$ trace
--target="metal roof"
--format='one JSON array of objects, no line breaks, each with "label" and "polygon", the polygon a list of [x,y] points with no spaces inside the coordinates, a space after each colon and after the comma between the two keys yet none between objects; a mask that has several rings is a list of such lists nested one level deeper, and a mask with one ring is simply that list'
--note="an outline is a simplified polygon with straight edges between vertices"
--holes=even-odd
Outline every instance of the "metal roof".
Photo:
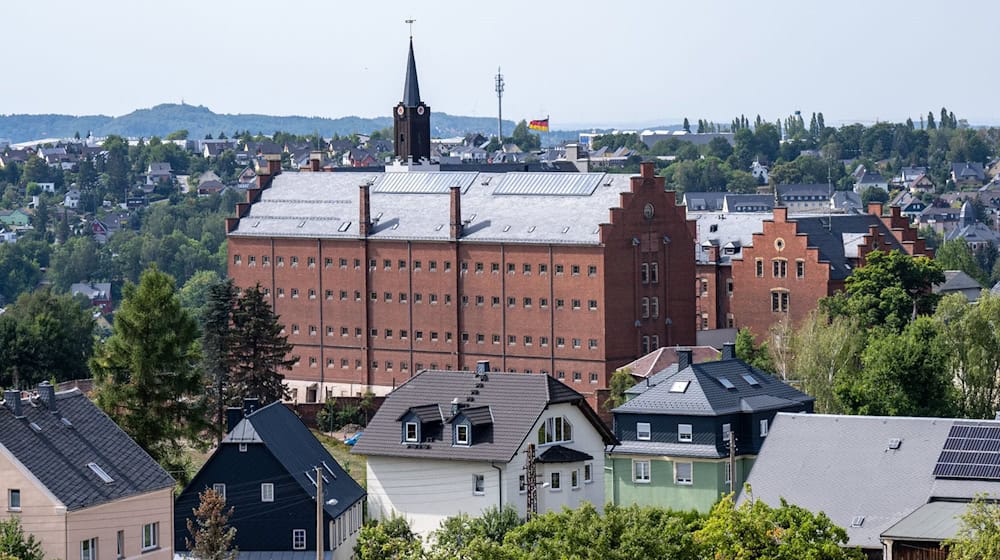
[{"label": "metal roof", "polygon": [[918,508],[894,525],[884,531],[881,537],[897,540],[929,541],[936,542],[955,537],[960,526],[960,516],[966,512],[968,506],[968,502],[940,501],[928,503]]},{"label": "metal roof", "polygon": [[561,196],[590,196],[601,182],[605,174],[601,173],[585,173],[577,174],[555,173],[507,173],[493,191],[493,195],[538,195]]},{"label": "metal roof", "polygon": [[478,174],[474,172],[409,172],[405,173],[384,173],[371,188],[371,192],[375,193],[420,194],[448,194],[451,187],[460,185],[462,194],[466,192]]}]

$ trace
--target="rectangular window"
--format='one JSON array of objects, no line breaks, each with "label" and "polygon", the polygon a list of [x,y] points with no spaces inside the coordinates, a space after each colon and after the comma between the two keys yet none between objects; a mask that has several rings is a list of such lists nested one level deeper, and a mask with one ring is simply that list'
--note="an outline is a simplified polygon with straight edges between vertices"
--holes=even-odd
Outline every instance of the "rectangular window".
[{"label": "rectangular window", "polygon": [[291,257],[290,258],[290,262],[292,267],[298,267],[298,258],[297,256],[293,256]]},{"label": "rectangular window", "polygon": [[544,308],[548,308],[548,299],[543,297],[544,298],[539,298],[539,306],[544,309]]},{"label": "rectangular window", "polygon": [[316,262],[315,258],[313,257],[308,257],[307,260],[307,264],[309,268],[315,268]]},{"label": "rectangular window", "polygon": [[125,558],[125,534],[124,530],[118,530],[116,536],[116,558],[120,560]]},{"label": "rectangular window", "polygon": [[651,465],[649,460],[633,460],[633,481],[636,483],[651,483]]},{"label": "rectangular window", "polygon": [[782,278],[786,277],[787,273],[787,261],[781,259],[777,259],[772,262],[773,268],[773,276],[776,278]]},{"label": "rectangular window", "polygon": [[558,275],[562,275],[564,270],[564,268],[562,264],[556,264],[555,267],[555,273]]},{"label": "rectangular window", "polygon": [[763,277],[763,272],[764,268],[763,259],[757,258],[755,261],[756,271],[756,275],[759,279]]},{"label": "rectangular window", "polygon": [[722,425],[722,438],[723,444],[728,446],[730,441],[731,433],[731,424],[726,423]]},{"label": "rectangular window", "polygon": [[8,494],[8,511],[21,511],[21,495],[19,489],[9,489]]},{"label": "rectangular window", "polygon": [[473,495],[485,495],[485,488],[484,475],[480,474],[473,474]]},{"label": "rectangular window", "polygon": [[592,463],[585,463],[584,468],[584,472],[583,476],[584,480],[584,483],[593,483],[593,467]]},{"label": "rectangular window", "polygon": [[647,441],[651,439],[651,428],[650,423],[638,422],[636,426],[637,439],[640,440]]},{"label": "rectangular window", "polygon": [[526,474],[520,474],[518,480],[518,485],[519,493],[523,494],[527,492]]},{"label": "rectangular window", "polygon": [[261,502],[274,502],[274,483],[261,483]]},{"label": "rectangular window", "polygon": [[292,534],[292,546],[293,550],[306,550],[306,531],[303,529],[293,529]]},{"label": "rectangular window", "polygon": [[516,271],[516,265],[513,263],[508,263],[507,266],[507,273],[510,274],[514,274]]},{"label": "rectangular window", "polygon": [[805,262],[802,260],[796,260],[796,277],[800,279],[804,277],[804,268]]},{"label": "rectangular window", "polygon": [[571,489],[579,489],[579,469],[574,469],[570,472],[571,478]]},{"label": "rectangular window", "polygon": [[645,319],[645,318],[649,318],[650,314],[650,299],[647,297],[643,297],[641,301],[641,317]]},{"label": "rectangular window", "polygon": [[339,261],[339,267],[343,269],[346,269],[348,264],[348,260],[345,258],[340,258]]},{"label": "rectangular window", "polygon": [[418,428],[417,423],[413,422],[407,422],[405,425],[405,441],[410,442],[414,442],[418,441]]},{"label": "rectangular window", "polygon": [[659,302],[658,297],[652,297],[650,300],[650,313],[653,318],[659,318]]},{"label": "rectangular window", "polygon": [[593,277],[597,275],[597,266],[593,265],[589,265],[591,266],[588,266],[588,276]]},{"label": "rectangular window", "polygon": [[241,263],[241,255],[240,255],[236,254],[238,255],[234,255],[233,260],[235,265],[240,265]]},{"label": "rectangular window", "polygon": [[599,381],[599,377],[598,373],[594,372],[591,372],[589,378],[591,384],[597,384]]},{"label": "rectangular window", "polygon": [[436,260],[432,260],[430,261],[429,262],[429,269],[432,273],[433,272],[437,270],[437,262]]},{"label": "rectangular window", "polygon": [[658,283],[658,263],[650,263],[650,283]]},{"label": "rectangular window", "polygon": [[213,483],[213,490],[217,493],[224,499],[226,498],[226,484],[222,483]]},{"label": "rectangular window", "polygon": [[476,262],[475,265],[475,272],[478,273],[482,273],[484,270],[484,263],[480,262]]},{"label": "rectangular window", "polygon": [[580,270],[581,270],[579,265],[572,265],[571,268],[571,274],[574,276],[579,276],[580,274]]},{"label": "rectangular window", "polygon": [[398,263],[398,269],[403,270],[405,270],[406,266],[406,261],[404,260],[399,260]]},{"label": "rectangular window", "polygon": [[780,290],[771,292],[772,298],[772,312],[778,312],[787,313],[789,304],[789,292],[787,291]]},{"label": "rectangular window", "polygon": [[531,265],[527,263],[523,265],[523,272],[526,276],[531,274]]},{"label": "rectangular window", "polygon": [[333,267],[333,259],[328,257],[324,259],[324,268],[328,269]]},{"label": "rectangular window", "polygon": [[465,424],[460,424],[456,426],[456,435],[455,439],[457,445],[469,445],[470,440],[469,435],[469,426]]},{"label": "rectangular window", "polygon": [[549,341],[548,337],[543,336],[539,338],[539,342],[540,346],[545,347],[549,346]]},{"label": "rectangular window", "polygon": [[675,472],[675,484],[688,485],[693,483],[692,475],[693,465],[691,462],[674,462]]},{"label": "rectangular window", "polygon": [[595,310],[598,308],[598,304],[597,300],[588,300],[588,308],[591,310]]},{"label": "rectangular window", "polygon": [[415,260],[414,262],[413,260],[413,268],[416,272],[417,271],[421,270],[422,264],[423,263],[419,260]]},{"label": "rectangular window", "polygon": [[145,551],[158,548],[159,522],[155,522],[143,525],[142,544],[142,550]]},{"label": "rectangular window", "polygon": [[81,560],[97,560],[97,538],[93,538],[82,541],[81,540],[80,555]]},{"label": "rectangular window", "polygon": [[561,481],[559,472],[554,472],[550,474],[550,491],[561,491]]},{"label": "rectangular window", "polygon": [[649,267],[648,263],[642,263],[640,269],[640,279],[642,284],[649,284]]},{"label": "rectangular window", "polygon": [[538,266],[538,271],[540,275],[544,275],[547,274],[548,267],[547,264],[541,263]]},{"label": "rectangular window", "polygon": [[500,269],[500,267],[499,263],[493,262],[495,263],[491,263],[491,272],[494,273],[498,273]]},{"label": "rectangular window", "polygon": [[692,426],[691,424],[678,424],[678,441],[683,442],[692,442],[693,439]]},{"label": "rectangular window", "polygon": [[760,429],[760,433],[761,437],[766,437],[768,434],[768,419],[763,419],[759,421]]}]

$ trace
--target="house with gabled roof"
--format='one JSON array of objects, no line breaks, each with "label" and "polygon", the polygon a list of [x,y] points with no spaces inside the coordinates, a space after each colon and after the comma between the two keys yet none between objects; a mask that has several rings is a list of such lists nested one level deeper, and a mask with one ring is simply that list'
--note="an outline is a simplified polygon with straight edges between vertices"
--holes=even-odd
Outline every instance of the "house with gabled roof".
[{"label": "house with gabled roof", "polygon": [[395,514],[406,518],[415,532],[424,536],[437,529],[444,518],[462,513],[476,516],[489,507],[513,506],[521,517],[526,515],[529,502],[534,497],[538,514],[588,502],[601,509],[606,500],[602,480],[605,446],[618,443],[581,394],[549,375],[491,372],[488,362],[479,362],[476,372],[423,370],[390,393],[351,452],[367,457],[368,515],[379,520]]},{"label": "house with gabled roof", "polygon": [[834,189],[832,184],[785,184],[776,186],[775,190],[778,204],[787,208],[791,212],[814,211],[818,210],[825,211],[829,210]]},{"label": "house with gabled roof", "polygon": [[959,226],[947,232],[944,237],[945,241],[963,239],[973,251],[985,248],[991,244],[995,246],[1000,245],[1000,234],[979,221],[970,202],[966,200],[959,211]]},{"label": "house with gabled roof", "polygon": [[49,383],[41,383],[35,393],[25,398],[21,391],[7,389],[0,412],[0,517],[19,517],[25,531],[38,537],[47,558],[94,560],[138,558],[153,560],[171,560],[172,553],[174,479],[136,443],[78,389],[58,392]]},{"label": "house with gabled roof", "polygon": [[228,433],[203,466],[176,500],[173,538],[176,551],[187,552],[186,538],[191,538],[185,524],[199,503],[199,494],[210,487],[226,497],[226,505],[234,508],[228,524],[237,529],[234,545],[239,549],[239,560],[259,560],[265,558],[315,558],[317,538],[316,505],[318,483],[322,483],[322,494],[324,559],[345,560],[352,558],[353,548],[363,521],[364,490],[351,478],[295,414],[279,401],[260,408],[256,399],[246,399],[241,407],[230,408],[227,412]]},{"label": "house with gabled roof", "polygon": [[[956,535],[959,524],[957,516],[964,512],[969,501],[980,493],[1000,495],[1000,421],[905,417],[883,417],[778,413],[748,481],[754,498],[777,507],[781,499],[814,512],[824,512],[834,524],[846,529],[849,547],[860,547],[870,560],[933,560],[947,558],[941,542]],[[737,500],[742,503],[752,497],[744,490]]]},{"label": "house with gabled roof", "polygon": [[977,162],[959,162],[951,164],[950,178],[958,188],[974,187],[979,188],[986,182],[986,178],[982,163]]},{"label": "house with gabled roof", "polygon": [[678,350],[679,363],[647,378],[625,392],[626,402],[613,410],[615,436],[622,443],[608,447],[605,472],[608,502],[618,505],[638,504],[682,510],[693,509],[706,512],[724,495],[738,489],[745,480],[768,433],[770,423],[778,411],[801,413],[812,413],[814,399],[768,374],[736,359],[734,344],[726,343],[721,360],[693,364],[691,350]]}]

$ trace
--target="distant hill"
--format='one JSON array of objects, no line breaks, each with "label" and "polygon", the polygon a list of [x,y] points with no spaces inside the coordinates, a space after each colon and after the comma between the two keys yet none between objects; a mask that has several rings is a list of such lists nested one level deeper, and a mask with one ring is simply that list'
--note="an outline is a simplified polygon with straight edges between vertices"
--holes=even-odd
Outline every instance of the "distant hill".
[{"label": "distant hill", "polygon": [[[69,138],[78,132],[83,137],[90,131],[96,136],[116,134],[128,137],[164,136],[175,130],[188,129],[191,138],[202,138],[209,133],[216,137],[221,131],[230,136],[234,131],[248,130],[252,133],[271,134],[278,131],[304,135],[318,132],[324,136],[370,133],[394,125],[391,117],[364,118],[354,116],[331,118],[294,116],[276,116],[253,114],[218,114],[205,107],[182,104],[163,104],[147,109],[140,109],[118,118],[100,115],[80,116],[50,114],[42,115],[0,115],[0,137],[15,143],[44,138]],[[432,135],[436,137],[449,137],[478,132],[488,136],[496,131],[496,120],[488,117],[467,117],[435,112],[431,116]],[[505,132],[514,130],[515,122],[504,121]]]}]

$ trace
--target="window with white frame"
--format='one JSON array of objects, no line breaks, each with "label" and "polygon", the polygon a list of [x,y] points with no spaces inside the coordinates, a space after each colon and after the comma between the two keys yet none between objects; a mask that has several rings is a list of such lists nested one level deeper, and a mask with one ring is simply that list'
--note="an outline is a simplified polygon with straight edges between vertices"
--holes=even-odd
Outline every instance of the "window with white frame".
[{"label": "window with white frame", "polygon": [[86,540],[81,541],[80,550],[80,560],[97,560],[97,538],[91,538]]},{"label": "window with white frame", "polygon": [[675,483],[682,485],[689,485],[693,483],[692,473],[693,471],[693,464],[690,462],[674,462],[675,474]]},{"label": "window with white frame", "polygon": [[592,463],[585,463],[584,466],[583,475],[584,483],[593,483],[593,467]]},{"label": "window with white frame", "polygon": [[636,424],[636,429],[637,439],[640,440],[647,441],[651,439],[651,428],[650,423],[638,422]]},{"label": "window with white frame", "polygon": [[292,546],[293,550],[305,550],[306,546],[306,533],[305,529],[292,529]]},{"label": "window with white frame", "polygon": [[473,495],[485,495],[485,482],[483,474],[473,474]]},{"label": "window with white frame", "polygon": [[649,460],[633,460],[633,481],[637,483],[651,483],[651,464]]},{"label": "window with white frame", "polygon": [[760,426],[760,433],[761,437],[766,437],[768,434],[768,419],[762,419],[759,424]]},{"label": "window with white frame", "polygon": [[224,500],[226,497],[226,484],[222,483],[213,483],[212,487],[214,491],[220,495]]},{"label": "window with white frame", "polygon": [[692,428],[692,424],[678,424],[678,442],[692,442],[693,437]]},{"label": "window with white frame", "polygon": [[579,469],[574,469],[570,471],[570,475],[571,489],[578,489],[580,485],[579,480]]},{"label": "window with white frame", "polygon": [[261,502],[274,502],[274,483],[261,483]]},{"label": "window with white frame", "polygon": [[405,425],[404,437],[404,441],[409,442],[415,442],[419,440],[418,426],[416,422],[406,422]]},{"label": "window with white frame", "polygon": [[155,522],[143,525],[142,542],[142,550],[145,551],[154,549],[159,546],[159,522]]},{"label": "window with white frame", "polygon": [[8,511],[21,511],[21,494],[19,489],[8,489]]},{"label": "window with white frame", "polygon": [[551,472],[550,475],[550,491],[561,491],[561,479],[560,472]]},{"label": "window with white frame", "polygon": [[455,440],[456,445],[470,445],[470,426],[467,424],[458,424],[456,427]]},{"label": "window with white frame", "polygon": [[547,444],[572,441],[572,425],[564,418],[560,416],[548,418],[540,427],[538,431],[538,444],[542,445]]},{"label": "window with white frame", "polygon": [[520,474],[518,480],[518,489],[519,493],[523,494],[527,492],[527,488],[526,475]]}]

